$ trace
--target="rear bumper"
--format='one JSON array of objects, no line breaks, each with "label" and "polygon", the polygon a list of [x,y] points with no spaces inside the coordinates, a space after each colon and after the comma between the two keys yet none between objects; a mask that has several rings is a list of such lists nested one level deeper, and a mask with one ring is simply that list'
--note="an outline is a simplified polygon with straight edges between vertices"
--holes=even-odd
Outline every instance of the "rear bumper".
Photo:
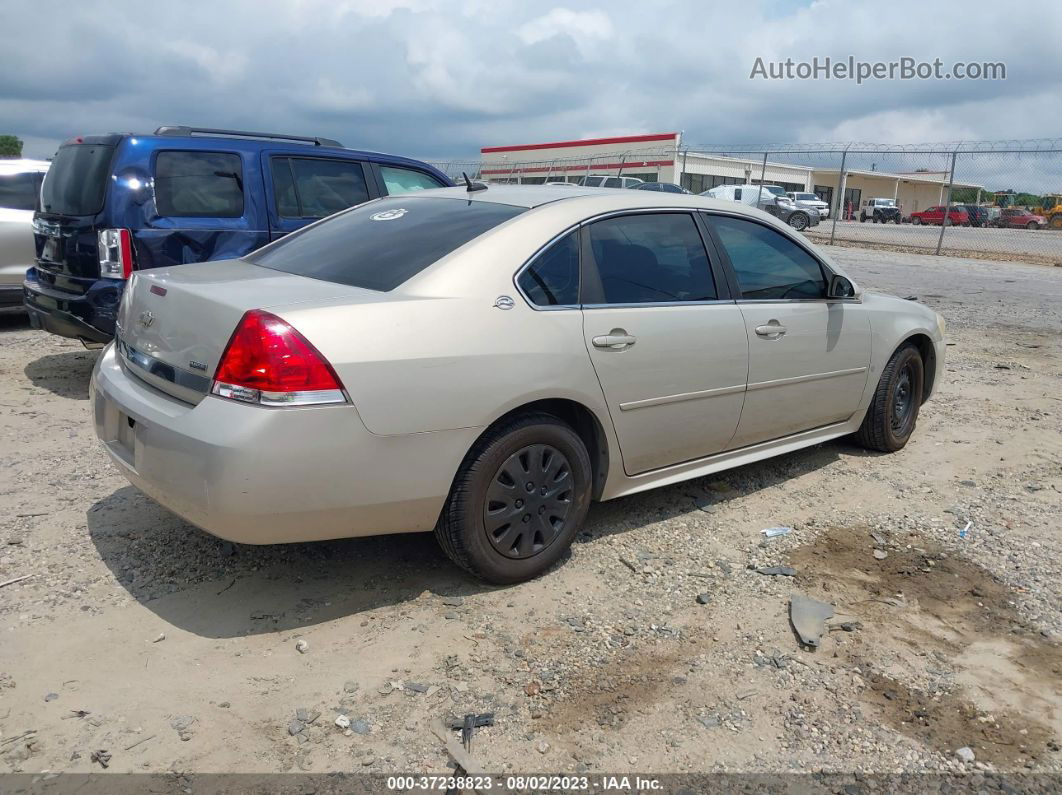
[{"label": "rear bumper", "polygon": [[17,284],[0,284],[0,308],[15,306],[21,306],[23,302],[23,288],[21,283]]},{"label": "rear bumper", "polygon": [[209,395],[193,406],[165,395],[127,373],[111,345],[100,355],[90,383],[95,429],[110,457],[132,484],[181,517],[212,534],[234,542],[254,544],[285,543],[433,529],[461,461],[479,432],[475,429],[388,436],[370,434],[352,405],[275,409],[247,405]]},{"label": "rear bumper", "polygon": [[85,292],[80,294],[57,290],[40,282],[35,268],[30,268],[21,287],[22,300],[29,314],[31,325],[57,335],[73,338],[92,343],[107,343],[113,338],[116,316],[124,281],[112,279],[84,280]]}]

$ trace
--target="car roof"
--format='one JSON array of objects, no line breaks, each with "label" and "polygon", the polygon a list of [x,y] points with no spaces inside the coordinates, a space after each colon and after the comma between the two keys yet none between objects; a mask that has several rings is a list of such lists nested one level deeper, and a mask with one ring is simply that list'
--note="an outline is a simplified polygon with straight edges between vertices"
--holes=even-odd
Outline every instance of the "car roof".
[{"label": "car roof", "polygon": [[531,209],[545,205],[563,204],[588,215],[622,209],[665,208],[714,209],[757,217],[773,217],[743,203],[691,194],[669,193],[658,191],[587,187],[583,186],[566,187],[542,185],[516,185],[498,184],[471,193],[464,187],[430,189],[388,198],[437,197],[503,204]]},{"label": "car roof", "polygon": [[50,162],[45,160],[39,160],[33,159],[21,158],[19,159],[0,159],[0,174],[10,174],[28,172],[46,171],[50,166]]}]

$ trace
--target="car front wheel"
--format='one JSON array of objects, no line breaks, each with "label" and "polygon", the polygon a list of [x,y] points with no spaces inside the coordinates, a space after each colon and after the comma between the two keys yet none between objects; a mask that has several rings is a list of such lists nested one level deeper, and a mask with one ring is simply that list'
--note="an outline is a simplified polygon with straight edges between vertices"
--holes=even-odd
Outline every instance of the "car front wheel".
[{"label": "car front wheel", "polygon": [[1029,222],[1026,226],[1027,229],[1031,230],[1035,230],[1038,228],[1038,224],[1035,222]]},{"label": "car front wheel", "polygon": [[807,215],[798,212],[791,215],[789,219],[789,225],[798,231],[804,230],[808,225],[809,220]]},{"label": "car front wheel", "polygon": [[920,353],[913,345],[907,344],[896,351],[885,366],[862,424],[854,437],[865,448],[886,452],[894,452],[905,446],[915,428],[923,393],[924,367]]},{"label": "car front wheel", "polygon": [[921,224],[921,220],[920,217],[913,217],[911,220],[912,225],[916,225],[916,226]]},{"label": "car front wheel", "polygon": [[562,557],[584,521],[589,507],[592,477],[590,459],[583,441],[570,426],[551,414],[531,413],[507,420],[485,433],[466,456],[454,481],[435,532],[442,548],[457,565],[479,578],[495,584],[521,583],[542,573]]}]

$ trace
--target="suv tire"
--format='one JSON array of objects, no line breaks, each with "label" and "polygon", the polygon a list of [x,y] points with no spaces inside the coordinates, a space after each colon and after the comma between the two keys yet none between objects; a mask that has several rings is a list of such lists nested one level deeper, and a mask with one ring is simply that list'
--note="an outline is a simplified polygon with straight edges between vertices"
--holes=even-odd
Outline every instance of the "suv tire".
[{"label": "suv tire", "polygon": [[551,414],[536,412],[508,419],[483,434],[466,456],[456,476],[434,534],[445,552],[457,565],[478,578],[497,584],[511,584],[534,578],[558,561],[566,552],[585,519],[590,503],[592,472],[589,455],[580,437],[570,426]]},{"label": "suv tire", "polygon": [[865,448],[885,452],[894,452],[904,447],[915,429],[923,392],[924,376],[924,366],[920,353],[914,345],[906,344],[896,351],[885,366],[863,421],[855,436],[858,443]]},{"label": "suv tire", "polygon": [[797,231],[802,231],[808,227],[810,220],[807,214],[798,211],[791,214],[788,220],[788,224]]}]

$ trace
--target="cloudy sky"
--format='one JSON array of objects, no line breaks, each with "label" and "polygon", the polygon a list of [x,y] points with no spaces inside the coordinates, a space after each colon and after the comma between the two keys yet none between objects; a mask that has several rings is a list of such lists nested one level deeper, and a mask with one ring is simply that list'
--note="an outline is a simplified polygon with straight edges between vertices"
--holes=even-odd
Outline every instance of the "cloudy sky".
[{"label": "cloudy sky", "polygon": [[[715,3],[694,1],[564,0],[215,0],[159,4],[103,0],[58,4],[5,0],[0,46],[0,129],[25,139],[27,156],[51,156],[60,140],[76,133],[150,130],[163,122],[332,136],[348,145],[431,158],[474,157],[480,146],[679,130],[688,143],[867,141],[890,143],[1062,136],[1062,4],[1035,3],[1023,13],[1013,4],[967,0],[958,3],[894,0],[858,4],[836,0]],[[868,61],[902,58],[1006,62],[1008,79],[1001,81],[883,81],[859,86],[849,82],[749,80],[754,61],[851,56]]]}]

